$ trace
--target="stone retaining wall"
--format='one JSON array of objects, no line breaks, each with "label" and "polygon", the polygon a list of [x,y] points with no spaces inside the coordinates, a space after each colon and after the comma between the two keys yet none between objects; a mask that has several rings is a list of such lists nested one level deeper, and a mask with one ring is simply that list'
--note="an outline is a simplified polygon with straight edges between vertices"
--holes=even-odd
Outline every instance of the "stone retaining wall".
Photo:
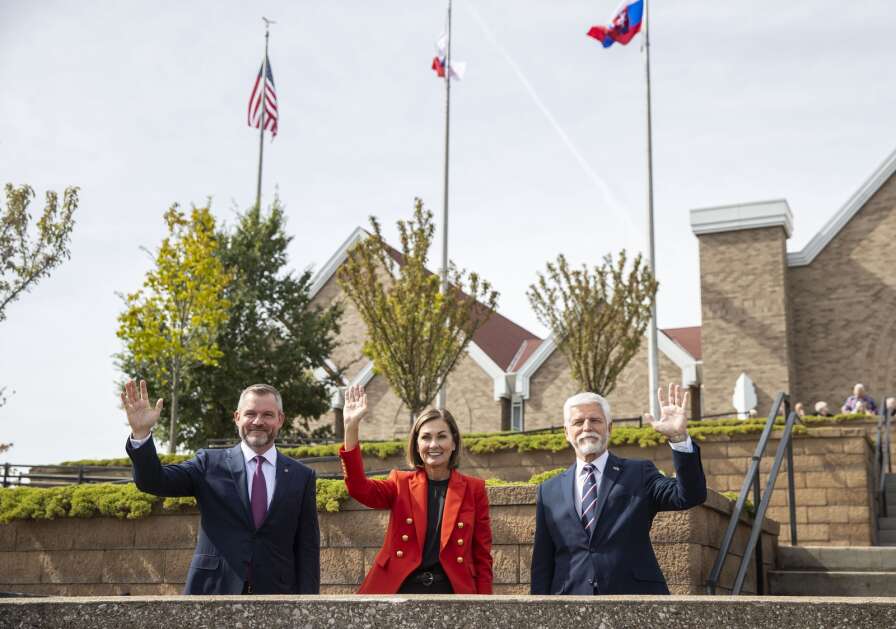
[{"label": "stone retaining wall", "polygon": [[[798,531],[798,543],[814,545],[873,545],[873,507],[871,499],[874,421],[835,426],[810,428],[808,434],[795,435],[793,445]],[[465,451],[460,464],[464,473],[482,477],[526,482],[533,474],[570,465],[575,457],[571,447],[559,452],[537,451],[528,452],[502,451],[490,454],[475,454]],[[699,442],[708,486],[720,492],[740,490],[760,433],[742,435],[709,437]],[[781,542],[790,542],[786,463],[780,470],[768,515],[782,524]],[[673,473],[671,449],[665,444],[643,448],[636,446],[613,446],[612,451],[621,458],[649,458],[666,473]],[[365,463],[368,469],[382,470],[406,465],[402,457],[396,456],[385,460],[367,456]],[[760,468],[763,490],[779,441],[773,433]],[[320,471],[340,472],[339,462],[315,464]]]},{"label": "stone retaining wall", "polygon": [[[105,518],[13,522],[0,527],[0,591],[50,595],[79,596],[175,594],[181,591],[196,539],[198,515],[194,512],[175,514],[159,513],[137,521]],[[706,504],[684,512],[668,512],[656,516],[651,538],[662,569],[673,593],[684,594],[702,593],[728,520],[732,502],[711,491]],[[321,541],[322,593],[351,593],[357,589],[384,537],[388,512],[369,510],[350,500],[339,513],[320,513]],[[514,594],[528,592],[531,546],[534,535],[535,487],[494,487],[489,489],[493,534],[495,593]],[[721,579],[722,592],[730,585],[749,532],[746,517],[742,522]],[[763,531],[764,573],[774,565],[777,549],[778,524],[768,521]],[[744,590],[755,591],[755,566],[751,567]]]},{"label": "stone retaining wall", "polygon": [[535,629],[644,628],[682,629],[696,627],[722,627],[729,629],[764,627],[824,627],[828,629],[880,628],[896,626],[896,598],[871,598],[787,597],[669,596],[561,597],[505,596],[238,597],[213,597],[41,599],[0,599],[0,626],[92,629],[112,626],[153,629],[160,627],[302,627],[317,628],[348,627],[352,628],[391,627],[406,629],[445,627],[523,627]]}]

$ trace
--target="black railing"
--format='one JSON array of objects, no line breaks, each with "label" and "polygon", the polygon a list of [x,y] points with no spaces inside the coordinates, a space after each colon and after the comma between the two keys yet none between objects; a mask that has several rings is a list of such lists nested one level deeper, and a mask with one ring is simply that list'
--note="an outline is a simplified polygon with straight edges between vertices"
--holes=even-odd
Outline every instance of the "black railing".
[{"label": "black railing", "polygon": [[[765,593],[762,547],[760,539],[765,517],[782,463],[786,456],[788,480],[788,499],[791,539],[791,545],[797,545],[796,507],[792,447],[792,433],[794,424],[799,421],[797,414],[791,410],[789,395],[782,392],[777,395],[768,416],[767,421],[756,447],[720,546],[719,554],[714,564],[707,582],[707,592],[714,595],[740,519],[744,511],[748,495],[752,489],[755,508],[751,532],[739,564],[736,576],[730,594],[737,595],[741,593],[752,556],[755,557],[756,575],[756,594],[761,595]],[[783,403],[785,421],[777,450],[768,475],[765,491],[761,493],[760,482],[760,463],[772,433],[776,426],[776,419]]]},{"label": "black railing", "polygon": [[875,464],[874,479],[875,504],[877,508],[877,516],[882,517],[888,517],[888,507],[886,496],[886,480],[888,474],[892,474],[891,449],[891,435],[893,411],[887,407],[886,400],[889,399],[885,397],[881,410],[881,415],[878,420],[874,460]]},{"label": "black railing", "polygon": [[52,465],[48,464],[41,465],[4,463],[2,467],[2,487],[21,486],[46,487],[76,484],[101,483],[127,483],[132,481],[131,466]]}]

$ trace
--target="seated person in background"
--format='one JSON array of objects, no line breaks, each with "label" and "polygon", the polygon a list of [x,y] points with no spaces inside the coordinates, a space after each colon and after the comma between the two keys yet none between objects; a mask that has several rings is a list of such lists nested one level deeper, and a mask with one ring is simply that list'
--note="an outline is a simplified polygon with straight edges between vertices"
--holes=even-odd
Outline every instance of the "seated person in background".
[{"label": "seated person in background", "polygon": [[[842,408],[843,413],[856,413],[860,412],[865,413],[876,414],[878,409],[874,400],[870,396],[866,395],[864,384],[858,383],[854,386],[853,395],[848,397]],[[856,406],[859,402],[863,402],[863,411],[856,410]]]},{"label": "seated person in background", "polygon": [[886,400],[885,405],[890,417],[896,417],[896,397],[888,397]]},{"label": "seated person in background", "polygon": [[814,408],[816,416],[829,417],[833,416],[833,414],[830,410],[826,401],[820,401],[815,404]]},{"label": "seated person in background", "polygon": [[798,416],[801,420],[804,416],[805,418],[805,413],[804,406],[802,402],[797,402],[794,407],[794,411]]},{"label": "seated person in background", "polygon": [[384,542],[359,590],[360,594],[491,594],[493,581],[489,506],[484,480],[457,472],[462,440],[456,422],[447,410],[426,409],[417,416],[409,436],[406,457],[413,471],[393,470],[385,481],[366,477],[359,440],[359,425],[367,413],[367,400],[363,387],[353,386],[346,391],[344,412],[344,444],[339,453],[343,463],[344,478],[349,494],[359,502],[373,509],[389,509],[391,513]]}]

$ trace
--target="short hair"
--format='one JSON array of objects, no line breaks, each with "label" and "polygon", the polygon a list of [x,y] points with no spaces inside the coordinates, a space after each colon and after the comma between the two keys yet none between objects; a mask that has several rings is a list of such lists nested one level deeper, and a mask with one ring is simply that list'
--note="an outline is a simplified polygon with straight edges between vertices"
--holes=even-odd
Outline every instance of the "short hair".
[{"label": "short hair", "polygon": [[417,439],[424,424],[437,419],[443,419],[447,424],[455,442],[455,448],[449,459],[449,469],[456,469],[459,465],[459,458],[462,444],[459,429],[455,419],[447,409],[426,409],[417,416],[408,439],[406,457],[408,464],[413,467],[422,468],[424,464],[417,447]]},{"label": "short hair", "polygon": [[823,401],[818,401],[814,406],[815,412],[819,412],[823,409],[827,408],[828,406],[827,402]]},{"label": "short hair", "polygon": [[276,401],[279,412],[283,412],[283,407],[281,394],[279,392],[275,387],[267,384],[254,384],[245,388],[241,393],[239,399],[237,410],[240,410],[245,399],[248,394],[253,393],[257,395],[273,395]]},{"label": "short hair", "polygon": [[860,388],[864,390],[866,390],[866,388],[864,384],[860,383],[856,383],[853,388],[854,391],[856,388]]},{"label": "short hair", "polygon": [[583,392],[572,396],[565,401],[563,408],[564,426],[568,426],[570,422],[572,408],[590,404],[598,404],[601,408],[604,414],[608,427],[612,422],[611,410],[609,402],[603,397],[595,393],[589,392]]}]

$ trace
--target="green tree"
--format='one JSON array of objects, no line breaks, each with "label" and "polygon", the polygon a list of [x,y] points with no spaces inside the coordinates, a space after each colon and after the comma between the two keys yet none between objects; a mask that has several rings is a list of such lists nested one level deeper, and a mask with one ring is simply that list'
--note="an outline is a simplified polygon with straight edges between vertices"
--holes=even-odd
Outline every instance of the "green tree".
[{"label": "green tree", "polygon": [[[9,305],[34,286],[42,278],[48,276],[51,270],[70,257],[69,243],[74,224],[74,213],[78,206],[78,187],[67,187],[60,206],[57,192],[46,191],[46,203],[41,216],[33,226],[29,207],[35,191],[27,184],[16,188],[8,182],[5,186],[6,207],[0,210],[0,322],[6,319],[6,310]],[[0,407],[4,406],[7,400],[5,387],[0,387]],[[0,454],[13,445],[0,443]]]},{"label": "green tree", "polygon": [[616,262],[608,254],[602,264],[590,270],[584,263],[580,269],[571,268],[563,254],[559,255],[555,263],[548,262],[545,274],[539,273],[537,282],[529,287],[527,296],[540,322],[551,330],[569,364],[573,379],[583,390],[609,395],[615,387],[618,376],[639,349],[650,318],[650,309],[659,286],[639,254],[626,275],[627,253],[622,249]]},{"label": "green tree", "polygon": [[384,240],[379,223],[375,217],[370,218],[373,233],[354,247],[337,275],[339,284],[358,309],[367,327],[368,336],[363,349],[364,354],[373,361],[376,370],[384,375],[409,410],[412,418],[431,402],[467,347],[477,329],[486,322],[496,307],[498,293],[475,273],[467,273],[452,264],[448,270],[448,285],[445,294],[440,293],[440,278],[427,270],[426,265],[434,234],[433,213],[424,209],[421,199],[415,199],[414,219],[397,221],[401,244],[401,264],[395,262],[395,251]]},{"label": "green tree", "polygon": [[184,373],[192,363],[215,365],[221,353],[216,341],[219,328],[226,322],[228,303],[223,293],[230,279],[218,254],[218,242],[215,232],[215,220],[208,208],[193,208],[188,217],[175,203],[164,215],[168,233],[157,253],[154,268],[147,272],[142,289],[125,297],[126,310],[119,315],[118,337],[125,342],[127,352],[138,366],[143,367],[152,380],[170,392],[170,426],[160,431],[167,438],[170,454],[181,440],[177,427],[179,394],[184,390]]},{"label": "green tree", "polygon": [[[327,425],[311,430],[309,419],[326,413],[329,407],[328,383],[315,378],[312,370],[324,366],[336,343],[342,309],[339,305],[322,308],[312,305],[309,293],[313,273],[307,270],[298,274],[287,271],[288,257],[287,250],[292,239],[285,231],[286,218],[280,202],[276,201],[266,213],[254,207],[238,217],[234,227],[222,226],[219,230],[217,256],[227,269],[230,280],[223,293],[228,303],[228,320],[218,330],[216,340],[220,353],[214,366],[193,362],[183,370],[178,422],[180,442],[190,449],[205,447],[210,439],[234,437],[235,432],[232,416],[240,390],[251,384],[263,381],[277,387],[282,394],[285,414],[296,421],[288,421],[281,432],[283,441],[328,437],[333,429]],[[150,373],[128,351],[117,356],[123,373]],[[160,390],[160,383],[149,377],[150,390]]]},{"label": "green tree", "polygon": [[78,187],[70,187],[65,190],[61,206],[56,192],[47,191],[45,209],[33,228],[28,207],[34,196],[34,191],[28,184],[17,188],[7,182],[5,187],[6,207],[0,214],[0,321],[6,319],[6,307],[33,287],[42,278],[48,276],[51,270],[70,257],[69,243],[74,224],[74,213],[78,205]]},{"label": "green tree", "polygon": [[326,425],[312,432],[309,420],[328,412],[330,394],[327,384],[314,377],[313,370],[324,365],[334,348],[342,309],[337,305],[325,309],[312,305],[309,293],[313,273],[307,270],[299,274],[285,271],[288,260],[287,250],[292,238],[286,234],[284,211],[279,201],[275,201],[269,212],[264,213],[256,206],[239,216],[234,229],[219,231],[219,256],[232,278],[224,292],[229,305],[227,323],[219,329],[216,341],[222,352],[215,365],[196,364],[189,373],[191,387],[184,400],[182,428],[185,444],[193,449],[206,446],[209,439],[230,437],[235,434],[232,416],[240,390],[253,383],[264,382],[274,386],[281,392],[286,417],[298,420],[285,423],[280,437],[285,441],[329,436],[333,427]]}]

